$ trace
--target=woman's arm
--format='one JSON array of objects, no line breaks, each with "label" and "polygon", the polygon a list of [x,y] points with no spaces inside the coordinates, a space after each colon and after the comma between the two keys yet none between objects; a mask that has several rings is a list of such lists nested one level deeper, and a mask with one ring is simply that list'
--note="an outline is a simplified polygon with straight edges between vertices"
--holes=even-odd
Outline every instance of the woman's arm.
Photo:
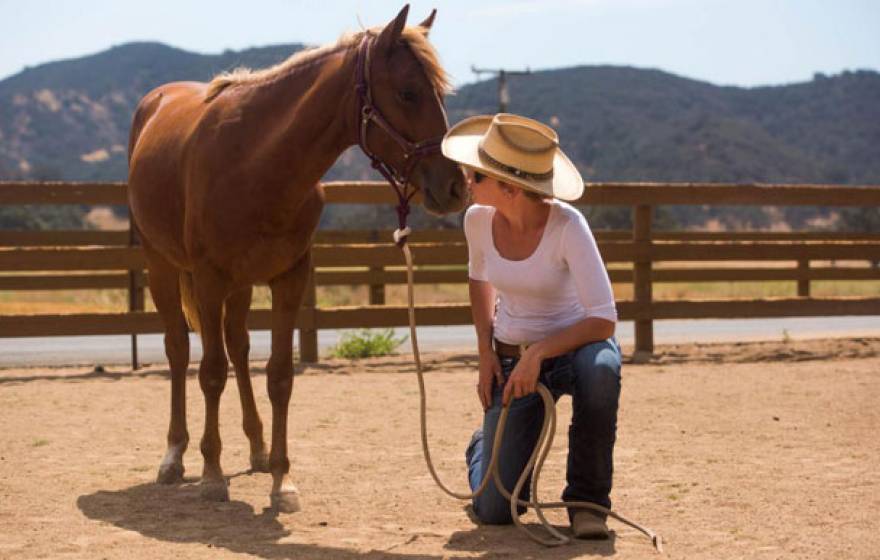
[{"label": "woman's arm", "polygon": [[604,340],[611,337],[615,331],[615,323],[606,319],[594,317],[588,317],[527,347],[510,376],[504,390],[502,403],[506,405],[511,397],[520,398],[536,391],[542,361],[568,352],[589,343]]},{"label": "woman's arm", "polygon": [[492,342],[493,328],[493,321],[495,309],[495,290],[489,282],[477,280],[469,277],[469,293],[472,310],[472,316],[476,331],[478,342],[478,349],[481,353],[484,351],[494,351]]},{"label": "woman's arm", "polygon": [[499,361],[493,347],[493,321],[495,310],[495,290],[489,282],[469,278],[469,292],[472,310],[472,314],[478,341],[479,365],[479,377],[477,387],[479,397],[484,409],[488,409],[492,403],[493,378],[497,381],[500,386],[503,382]]},{"label": "woman's arm", "polygon": [[560,355],[592,342],[605,340],[614,335],[616,323],[603,318],[593,317],[588,317],[559,332],[545,338],[527,348],[526,353],[531,355],[540,361]]}]

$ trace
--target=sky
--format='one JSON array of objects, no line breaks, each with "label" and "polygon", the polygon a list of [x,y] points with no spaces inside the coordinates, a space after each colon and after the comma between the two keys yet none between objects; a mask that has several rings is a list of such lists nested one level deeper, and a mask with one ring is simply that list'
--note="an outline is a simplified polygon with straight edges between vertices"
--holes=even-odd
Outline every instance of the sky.
[{"label": "sky", "polygon": [[[835,74],[845,70],[880,69],[880,0],[431,0],[411,0],[411,23],[419,23],[435,6],[439,12],[430,37],[457,86],[477,80],[470,66],[516,70],[528,68],[535,70],[583,65],[624,65],[665,70],[675,74],[720,85],[753,86],[809,81],[816,72]],[[0,0],[0,79],[44,62],[92,54],[129,41],[159,41],[173,46],[202,53],[294,42],[319,45],[335,41],[342,32],[389,22],[403,6],[403,0],[210,0],[155,0],[136,2],[129,0]]]}]

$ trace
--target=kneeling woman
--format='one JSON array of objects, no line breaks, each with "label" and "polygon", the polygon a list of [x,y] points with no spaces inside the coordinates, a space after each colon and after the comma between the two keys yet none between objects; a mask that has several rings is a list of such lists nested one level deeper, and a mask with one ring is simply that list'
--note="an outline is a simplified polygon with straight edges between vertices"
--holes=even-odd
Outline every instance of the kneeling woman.
[{"label": "kneeling woman", "polygon": [[[476,431],[466,452],[471,489],[478,487],[487,469],[502,405],[513,399],[499,457],[500,475],[508,491],[513,488],[536,443],[543,419],[543,405],[536,391],[538,381],[546,385],[557,399],[565,393],[573,397],[573,416],[569,431],[567,485],[561,497],[566,501],[591,501],[609,509],[621,368],[620,349],[613,337],[617,315],[610,282],[594,238],[582,213],[562,200],[578,200],[584,187],[580,174],[559,148],[556,131],[536,121],[511,114],[467,118],[450,129],[443,141],[443,154],[465,167],[474,203],[463,219],[469,252],[469,288],[479,351],[479,377],[476,389],[485,412],[482,430]],[[473,511],[482,522],[492,524],[511,523],[509,504],[491,482],[485,492],[473,501]],[[604,516],[590,510],[569,509],[574,535],[583,538],[608,538]],[[528,499],[529,483],[525,484],[521,498]]]}]

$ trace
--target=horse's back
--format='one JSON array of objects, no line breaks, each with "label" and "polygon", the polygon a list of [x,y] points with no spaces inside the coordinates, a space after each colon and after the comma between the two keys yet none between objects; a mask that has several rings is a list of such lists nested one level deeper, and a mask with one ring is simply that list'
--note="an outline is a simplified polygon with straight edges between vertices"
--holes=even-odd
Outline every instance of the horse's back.
[{"label": "horse's back", "polygon": [[204,98],[207,84],[196,82],[175,82],[158,87],[143,97],[137,107],[133,118],[129,142],[129,171],[128,188],[131,211],[144,242],[181,267],[187,266],[183,233],[185,210],[185,158],[187,142],[205,111]]}]

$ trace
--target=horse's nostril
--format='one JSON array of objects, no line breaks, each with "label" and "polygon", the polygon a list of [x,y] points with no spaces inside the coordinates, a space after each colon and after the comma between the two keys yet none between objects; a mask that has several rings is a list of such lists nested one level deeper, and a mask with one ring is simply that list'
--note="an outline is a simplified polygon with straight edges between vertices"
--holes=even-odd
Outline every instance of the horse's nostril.
[{"label": "horse's nostril", "polygon": [[450,188],[450,192],[458,194],[462,192],[464,187],[466,183],[464,179],[460,176],[454,176],[449,183]]},{"label": "horse's nostril", "polygon": [[455,176],[448,182],[449,211],[457,211],[463,208],[467,203],[470,198],[470,193],[468,188],[466,188],[466,183],[461,176]]},{"label": "horse's nostril", "polygon": [[452,179],[449,184],[449,189],[450,197],[457,199],[461,199],[463,195],[464,190],[462,181],[456,179]]}]

